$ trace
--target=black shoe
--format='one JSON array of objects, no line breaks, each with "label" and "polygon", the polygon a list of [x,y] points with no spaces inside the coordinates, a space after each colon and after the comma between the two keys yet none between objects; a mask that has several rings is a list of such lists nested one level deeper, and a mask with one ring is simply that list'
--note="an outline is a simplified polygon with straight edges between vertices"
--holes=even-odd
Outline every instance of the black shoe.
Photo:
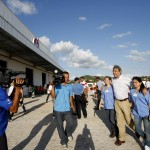
[{"label": "black shoe", "polygon": [[125,141],[121,141],[117,139],[115,143],[115,145],[119,146],[123,144],[124,142],[125,144]]},{"label": "black shoe", "polygon": [[87,116],[84,116],[84,118],[87,118]]},{"label": "black shoe", "polygon": [[138,133],[139,132],[135,132],[135,135],[139,140],[140,136]]},{"label": "black shoe", "polygon": [[109,136],[110,138],[114,138],[116,135],[117,134],[113,131],[112,131]]}]

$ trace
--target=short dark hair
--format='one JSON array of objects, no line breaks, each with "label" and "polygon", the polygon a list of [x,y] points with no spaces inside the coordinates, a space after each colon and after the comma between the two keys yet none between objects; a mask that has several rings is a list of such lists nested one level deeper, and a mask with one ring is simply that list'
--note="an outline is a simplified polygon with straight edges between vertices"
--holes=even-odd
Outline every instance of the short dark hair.
[{"label": "short dark hair", "polygon": [[74,80],[74,81],[78,81],[79,79],[77,76]]},{"label": "short dark hair", "polygon": [[100,77],[96,77],[96,79],[100,79]]},{"label": "short dark hair", "polygon": [[80,80],[81,78],[84,79],[84,76],[82,76],[81,75]]},{"label": "short dark hair", "polygon": [[113,70],[116,69],[118,69],[122,74],[122,70],[120,66],[118,65],[114,65]]}]

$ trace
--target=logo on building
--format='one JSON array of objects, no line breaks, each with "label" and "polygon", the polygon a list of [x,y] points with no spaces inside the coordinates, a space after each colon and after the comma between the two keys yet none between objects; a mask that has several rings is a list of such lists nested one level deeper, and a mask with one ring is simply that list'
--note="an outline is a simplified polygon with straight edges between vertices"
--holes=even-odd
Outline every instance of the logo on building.
[{"label": "logo on building", "polygon": [[39,48],[39,38],[33,38],[33,44]]}]

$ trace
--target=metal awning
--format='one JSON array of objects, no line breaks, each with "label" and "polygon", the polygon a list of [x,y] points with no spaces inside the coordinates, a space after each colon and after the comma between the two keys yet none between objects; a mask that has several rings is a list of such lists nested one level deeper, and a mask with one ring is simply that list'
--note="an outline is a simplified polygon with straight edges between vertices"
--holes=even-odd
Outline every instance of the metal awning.
[{"label": "metal awning", "polygon": [[[51,63],[46,59],[44,58],[40,55],[34,51],[26,45],[22,43],[22,42],[15,38],[7,32],[0,27],[0,48],[1,50],[6,52],[9,53],[9,58],[18,58],[26,61],[33,64],[34,67],[40,67],[44,69],[46,70],[44,71],[51,71],[53,72],[56,68],[60,73],[64,70],[61,68],[57,67],[58,63],[57,65]],[[38,49],[35,45],[32,46],[34,46]]]}]

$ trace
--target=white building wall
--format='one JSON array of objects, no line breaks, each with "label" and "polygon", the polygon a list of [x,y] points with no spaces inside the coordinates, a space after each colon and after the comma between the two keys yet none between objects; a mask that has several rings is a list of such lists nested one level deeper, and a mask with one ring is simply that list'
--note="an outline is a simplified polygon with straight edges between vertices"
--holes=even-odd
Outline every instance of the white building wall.
[{"label": "white building wall", "polygon": [[52,73],[47,73],[46,76],[46,82],[47,84],[51,81],[53,80],[53,73],[51,72]]},{"label": "white building wall", "polygon": [[42,71],[35,69],[33,71],[33,83],[35,86],[38,85],[42,85]]},{"label": "white building wall", "polygon": [[11,59],[8,58],[7,54],[5,54],[6,56],[7,57],[0,55],[0,60],[6,61],[7,63],[7,68],[12,70],[15,71],[26,71],[26,68],[29,68],[33,70],[33,84],[38,86],[41,85],[42,85],[42,73],[46,73],[46,82],[48,85],[49,81],[51,81],[53,78],[53,74],[54,73],[50,72],[49,73],[44,71],[44,69],[42,72],[42,68],[40,69],[32,67],[32,64],[28,65],[29,63],[22,60],[19,60],[25,63],[22,63],[15,60]]}]

